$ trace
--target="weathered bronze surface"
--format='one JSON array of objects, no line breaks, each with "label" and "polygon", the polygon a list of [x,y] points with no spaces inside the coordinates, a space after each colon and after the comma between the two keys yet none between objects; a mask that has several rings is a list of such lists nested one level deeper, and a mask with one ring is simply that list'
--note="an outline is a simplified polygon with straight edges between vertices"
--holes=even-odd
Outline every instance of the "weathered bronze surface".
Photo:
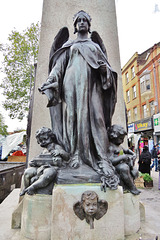
[{"label": "weathered bronze surface", "polygon": [[[105,191],[108,186],[111,189],[117,189],[119,182],[124,188],[135,194],[139,194],[139,192],[135,187],[133,181],[137,174],[134,164],[135,158],[133,152],[123,149],[123,154],[119,155],[122,142],[126,133],[123,128],[119,127],[111,126],[112,119],[117,99],[117,74],[111,67],[108,61],[107,53],[102,40],[97,32],[92,32],[90,39],[87,34],[91,32],[91,17],[85,12],[81,10],[74,17],[74,32],[78,35],[74,41],[69,40],[69,32],[66,27],[62,28],[58,33],[55,38],[51,48],[49,60],[49,75],[46,82],[39,88],[40,92],[48,97],[48,106],[50,111],[52,126],[52,130],[44,127],[38,130],[36,134],[37,141],[41,147],[46,148],[47,152],[42,154],[35,158],[29,163],[31,167],[26,170],[24,176],[24,188],[20,195],[29,194],[33,194],[41,190],[46,193],[46,190],[51,183],[65,184],[70,183],[93,183],[97,182],[102,183],[101,189]],[[52,191],[48,190],[49,195]]]},{"label": "weathered bronze surface", "polygon": [[122,185],[124,190],[128,190],[132,193],[136,195],[140,193],[140,192],[136,187],[134,183],[134,179],[138,177],[138,171],[136,167],[134,166],[135,164],[136,156],[132,150],[122,148],[121,144],[123,143],[125,135],[127,135],[127,132],[121,126],[117,125],[113,125],[108,131],[109,140],[110,142],[108,152],[108,156],[110,160],[115,168],[118,176],[119,176],[120,180],[120,185]]},{"label": "weathered bronze surface", "polygon": [[111,126],[111,121],[115,106],[117,96],[117,74],[112,69],[108,62],[106,51],[102,40],[97,32],[91,32],[91,38],[88,38],[88,32],[90,32],[91,20],[90,16],[82,10],[74,16],[74,27],[78,37],[73,41],[68,41],[69,33],[67,28],[62,28],[56,36],[51,49],[49,65],[49,74],[46,84],[45,82],[39,90],[49,96],[48,105],[50,109],[52,124],[52,130],[56,137],[58,143],[70,156],[70,167],[75,169],[80,167],[84,164],[90,167],[105,179],[105,185],[116,190],[119,181],[115,173],[114,168],[107,156],[107,151],[109,144],[107,128]]},{"label": "weathered bronze surface", "polygon": [[73,209],[76,215],[82,220],[84,220],[84,218],[89,225],[90,223],[90,229],[94,229],[94,219],[98,220],[103,217],[106,213],[108,209],[108,205],[107,201],[103,200],[99,200],[98,195],[93,191],[86,191],[82,194],[81,199],[81,201],[76,202],[73,207]]}]

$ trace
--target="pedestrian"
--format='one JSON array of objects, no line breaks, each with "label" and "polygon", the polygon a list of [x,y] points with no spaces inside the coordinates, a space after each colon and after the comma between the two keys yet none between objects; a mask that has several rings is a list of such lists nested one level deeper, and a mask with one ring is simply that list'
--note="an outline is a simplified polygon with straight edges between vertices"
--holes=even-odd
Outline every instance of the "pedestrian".
[{"label": "pedestrian", "polygon": [[142,173],[148,173],[150,176],[150,169],[151,159],[151,155],[149,151],[148,150],[148,146],[144,146],[143,149],[143,150],[139,158],[138,165],[139,163],[139,168],[138,170]]},{"label": "pedestrian", "polygon": [[151,169],[155,166],[155,170],[157,173],[158,169],[157,170],[158,166],[158,154],[157,145],[154,145],[154,146],[151,153],[153,164],[152,162]]},{"label": "pedestrian", "polygon": [[160,190],[160,153],[158,156],[158,165],[159,177],[158,189]]}]

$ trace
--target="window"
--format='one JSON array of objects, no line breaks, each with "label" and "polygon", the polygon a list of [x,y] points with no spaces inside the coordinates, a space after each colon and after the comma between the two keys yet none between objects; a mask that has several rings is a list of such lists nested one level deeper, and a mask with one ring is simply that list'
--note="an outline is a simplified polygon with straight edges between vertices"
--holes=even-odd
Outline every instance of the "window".
[{"label": "window", "polygon": [[143,117],[146,118],[147,116],[147,106],[146,105],[147,104],[143,105]]},{"label": "window", "polygon": [[136,121],[138,116],[137,115],[137,107],[136,107],[133,109],[134,113],[134,120]]},{"label": "window", "polygon": [[136,85],[135,85],[132,87],[133,99],[136,98]]},{"label": "window", "polygon": [[131,122],[131,111],[129,110],[127,114],[128,118],[128,123]]},{"label": "window", "polygon": [[130,102],[130,94],[129,89],[126,93],[126,101],[129,102]]},{"label": "window", "polygon": [[154,101],[153,101],[149,103],[150,105],[150,115],[153,116],[151,115],[155,114],[155,108]]},{"label": "window", "polygon": [[132,78],[136,77],[135,76],[135,72],[134,65],[131,69]]},{"label": "window", "polygon": [[141,93],[145,92],[149,90],[150,90],[150,73],[146,73],[148,74],[143,75],[140,79]]},{"label": "window", "polygon": [[126,83],[127,84],[129,82],[128,71],[125,75]]}]

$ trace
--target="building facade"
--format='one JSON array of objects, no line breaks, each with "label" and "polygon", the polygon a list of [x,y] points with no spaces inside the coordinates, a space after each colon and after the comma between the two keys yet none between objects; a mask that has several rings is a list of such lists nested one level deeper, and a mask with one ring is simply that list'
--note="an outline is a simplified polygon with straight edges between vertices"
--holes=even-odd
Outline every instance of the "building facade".
[{"label": "building facade", "polygon": [[138,144],[142,147],[145,145],[152,147],[153,143],[155,144],[160,141],[160,132],[154,132],[154,115],[160,113],[160,42],[153,46],[142,53],[141,54],[135,53],[124,66],[122,69],[122,75],[124,98],[125,99],[129,128],[133,123],[134,127],[133,133],[139,135],[139,141],[143,144]]}]

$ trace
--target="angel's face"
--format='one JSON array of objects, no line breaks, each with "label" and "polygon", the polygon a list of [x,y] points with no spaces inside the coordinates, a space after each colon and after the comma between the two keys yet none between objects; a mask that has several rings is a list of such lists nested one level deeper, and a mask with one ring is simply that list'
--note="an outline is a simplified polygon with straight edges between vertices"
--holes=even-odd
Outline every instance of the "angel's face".
[{"label": "angel's face", "polygon": [[80,32],[86,32],[84,33],[88,32],[89,28],[89,25],[87,20],[83,14],[80,14],[77,20],[77,31]]},{"label": "angel's face", "polygon": [[125,136],[123,135],[119,135],[121,136],[115,137],[113,140],[112,138],[112,142],[116,145],[119,145],[123,143],[124,139]]},{"label": "angel's face", "polygon": [[97,211],[97,198],[93,199],[85,199],[83,203],[83,208],[85,213],[90,216],[94,215]]},{"label": "angel's face", "polygon": [[49,137],[47,133],[44,134],[39,136],[38,140],[41,147],[44,147],[51,143],[51,137]]}]

